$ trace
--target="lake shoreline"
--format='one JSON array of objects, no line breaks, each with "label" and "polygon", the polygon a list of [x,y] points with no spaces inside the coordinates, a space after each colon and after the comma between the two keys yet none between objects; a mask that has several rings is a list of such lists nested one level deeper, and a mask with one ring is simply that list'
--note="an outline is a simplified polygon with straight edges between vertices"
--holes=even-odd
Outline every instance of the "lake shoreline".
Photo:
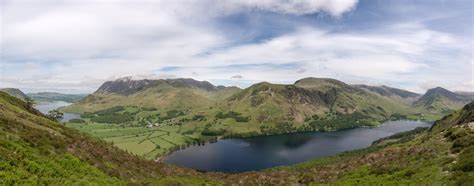
[{"label": "lake shoreline", "polygon": [[[204,144],[201,145],[205,145],[209,143],[213,143],[217,142],[221,140],[234,139],[247,139],[263,137],[271,136],[275,136],[293,134],[297,134],[318,133],[330,133],[347,130],[350,130],[358,128],[377,128],[381,127],[385,124],[383,123],[382,123],[378,125],[367,126],[369,125],[360,126],[349,128],[343,128],[334,130],[326,131],[300,131],[284,133],[272,134],[251,135],[249,136],[237,136],[233,137],[233,136],[228,137],[224,135],[225,136],[218,136],[216,140],[214,140],[200,141]],[[177,151],[178,151],[194,146],[202,146],[193,144],[191,145],[184,145],[187,147],[183,148],[179,148],[166,153],[154,159],[154,161],[164,163],[163,161],[167,158],[166,157]],[[429,123],[433,124],[434,121],[412,120],[407,119],[404,119],[400,120],[387,120],[384,122],[391,121],[398,121],[417,122],[422,122]]]},{"label": "lake shoreline", "polygon": [[[373,141],[385,137],[401,132],[409,131],[413,130],[417,127],[430,127],[433,123],[429,122],[406,120],[397,120],[385,122],[377,126],[348,128],[335,131],[320,131],[309,131],[281,134],[266,135],[238,138],[225,138],[220,139],[215,143],[206,143],[200,146],[188,146],[188,147],[169,152],[155,160],[163,163],[195,169],[201,172],[224,172],[228,173],[239,172],[254,171],[281,166],[291,165],[314,159],[338,154],[346,151],[366,148],[371,145]],[[248,153],[254,153],[266,148],[270,142],[275,143],[274,141],[282,138],[287,142],[281,142],[280,146],[284,149],[288,148],[288,144],[293,147],[284,151],[278,150],[274,152],[264,152],[258,154],[266,154],[267,156],[256,162],[258,167],[252,168],[246,167],[245,170],[233,170],[220,167],[216,171],[209,167],[205,168],[199,167],[200,162],[206,162],[207,155],[218,159],[208,160],[216,164],[216,162],[225,163],[226,160],[221,158],[223,151],[216,154],[215,150],[199,150],[202,149],[217,148],[230,149],[224,151],[232,151],[231,158],[236,153],[243,153],[239,150],[245,151],[248,148],[257,148],[249,146],[244,149],[236,150],[229,147],[223,147],[222,144],[227,144],[223,146],[235,146],[235,148],[244,148],[239,146],[239,143],[250,144],[255,143],[251,141],[258,141],[259,146],[263,145],[263,147],[259,147]],[[315,143],[319,143],[319,147],[310,148],[300,152],[304,152],[303,156],[297,154],[294,159],[290,156],[272,163],[269,159],[281,156],[278,152],[290,153],[308,145],[304,143]],[[298,139],[303,139],[305,138],[313,138],[308,142],[304,142],[300,148]],[[314,149],[320,149],[324,151],[329,148],[328,152],[317,153],[311,154]],[[179,157],[186,158],[184,160],[192,165],[187,165],[183,162],[179,163]],[[340,143],[340,140],[346,140],[351,138],[356,137],[344,143]],[[245,154],[242,157],[252,158],[253,155]],[[338,140],[327,140],[335,137],[336,135]],[[259,161],[268,161],[263,164]],[[319,140],[311,142],[314,138]],[[205,152],[205,156],[201,157],[200,156]],[[243,166],[253,166],[249,164]],[[320,147],[328,147],[322,149]],[[273,147],[269,150],[274,150]],[[188,160],[190,158],[195,160]],[[309,155],[306,151],[310,152]],[[299,156],[301,156],[301,162]],[[233,166],[239,166],[239,164]],[[330,145],[332,143],[336,144]]]}]

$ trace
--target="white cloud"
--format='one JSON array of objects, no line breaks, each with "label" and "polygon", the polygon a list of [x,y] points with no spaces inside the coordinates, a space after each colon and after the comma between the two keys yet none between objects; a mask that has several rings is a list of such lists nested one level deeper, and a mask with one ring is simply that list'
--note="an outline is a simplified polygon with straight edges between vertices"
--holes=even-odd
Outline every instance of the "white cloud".
[{"label": "white cloud", "polygon": [[[2,22],[0,44],[3,48],[0,81],[0,87],[10,86],[30,89],[32,91],[54,89],[59,87],[69,90],[83,90],[91,92],[104,81],[125,76],[133,76],[141,78],[155,78],[188,77],[204,80],[230,79],[249,82],[265,81],[280,82],[292,82],[297,79],[310,76],[335,78],[350,82],[385,83],[402,84],[409,82],[414,82],[403,87],[419,91],[425,89],[418,84],[443,76],[444,80],[438,81],[449,88],[464,89],[470,86],[462,82],[472,76],[472,57],[468,55],[473,45],[450,34],[434,31],[419,23],[409,23],[389,25],[362,33],[348,31],[337,33],[310,25],[294,29],[295,31],[283,34],[258,43],[240,43],[216,28],[215,23],[219,18],[239,12],[266,11],[282,14],[301,15],[324,11],[336,17],[356,7],[357,0],[321,1],[297,1],[293,0],[261,1],[244,0],[238,1],[221,1],[213,0],[191,1],[39,1],[7,1],[0,6],[2,13],[0,18]],[[183,67],[173,72],[156,72],[157,69],[171,66]],[[452,55],[445,50],[461,51],[462,55]],[[251,64],[255,66],[242,69],[239,65]],[[453,71],[461,68],[460,73]],[[237,73],[241,78],[234,77]],[[224,68],[230,65],[234,67]]]},{"label": "white cloud", "polygon": [[241,6],[247,8],[253,8],[265,10],[275,12],[280,12],[286,14],[291,14],[300,15],[313,13],[323,11],[330,13],[331,15],[338,16],[350,10],[357,4],[358,0],[258,0],[239,0],[235,1],[228,1],[228,3],[238,6]]}]

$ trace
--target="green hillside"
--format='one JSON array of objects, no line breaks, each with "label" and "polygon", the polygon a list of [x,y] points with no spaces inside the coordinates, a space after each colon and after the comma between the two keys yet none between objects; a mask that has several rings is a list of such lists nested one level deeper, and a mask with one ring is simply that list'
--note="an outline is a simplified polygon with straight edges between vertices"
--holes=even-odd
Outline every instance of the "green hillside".
[{"label": "green hillside", "polygon": [[233,87],[217,87],[207,82],[202,82],[190,79],[151,80],[142,80],[120,79],[119,80],[106,82],[94,93],[72,105],[63,109],[66,112],[76,112],[80,113],[87,112],[93,112],[110,108],[116,106],[128,106],[151,107],[163,110],[186,110],[207,108],[215,101],[222,100],[241,89]]},{"label": "green hillside", "polygon": [[68,102],[70,103],[75,102],[81,99],[87,95],[79,94],[65,94],[53,92],[39,92],[37,93],[28,93],[27,95],[37,102],[44,102],[61,101]]},{"label": "green hillside", "polygon": [[286,185],[303,184],[330,184],[343,185],[350,184],[373,185],[385,184],[444,185],[474,185],[474,131],[474,101],[462,109],[436,122],[431,129],[419,129],[394,135],[375,142],[370,148],[346,152],[339,155],[313,160],[292,166],[278,167],[262,171],[233,174],[215,173],[201,173],[191,170],[145,160],[120,150],[109,143],[91,138],[90,136],[65,127],[46,118],[37,111],[28,107],[25,102],[1,92],[0,95],[0,185],[17,184],[37,185],[48,184],[60,185],[79,184],[117,185],[128,184],[155,184],[160,185],[181,184],[188,185],[215,184],[235,184],[239,185],[272,184]]},{"label": "green hillside", "polygon": [[421,97],[417,101],[413,103],[413,106],[417,108],[421,108],[428,111],[432,113],[440,113],[447,114],[455,110],[459,109],[466,104],[472,99],[468,96],[461,95],[450,91],[445,89],[441,87],[435,87],[437,88],[430,89]]},{"label": "green hillside", "polygon": [[24,101],[25,101],[30,98],[29,96],[24,93],[20,90],[15,88],[0,88],[0,91],[4,92],[10,95],[18,98]]},{"label": "green hillside", "polygon": [[408,104],[378,95],[370,93],[337,80],[332,79],[312,78],[306,78],[297,81],[292,85],[283,85],[267,83],[258,83],[238,93],[227,99],[227,103],[221,105],[220,110],[228,110],[240,113],[249,117],[250,122],[265,130],[285,132],[289,130],[281,130],[276,127],[268,126],[269,123],[278,123],[285,122],[292,125],[293,130],[303,131],[314,130],[335,130],[343,128],[350,128],[365,125],[378,125],[381,121],[389,119],[394,115],[401,116],[409,115],[417,112],[417,110],[410,109]]}]

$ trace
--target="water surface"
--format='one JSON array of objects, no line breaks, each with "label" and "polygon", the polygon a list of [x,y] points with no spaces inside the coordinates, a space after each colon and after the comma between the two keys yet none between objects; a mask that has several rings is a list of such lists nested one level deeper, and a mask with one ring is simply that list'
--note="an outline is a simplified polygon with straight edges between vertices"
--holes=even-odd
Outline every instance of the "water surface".
[{"label": "water surface", "polygon": [[229,172],[256,170],[277,166],[293,164],[324,156],[334,155],[340,152],[368,147],[375,140],[400,132],[411,130],[417,127],[429,127],[432,123],[412,121],[404,121],[388,121],[379,127],[373,128],[358,128],[342,130],[334,132],[321,132],[299,133],[270,136],[262,136],[250,138],[238,139],[226,139],[200,146],[192,146],[188,148],[174,152],[163,159],[164,163],[174,164],[199,170]]},{"label": "water surface", "polygon": [[[40,102],[36,104],[35,105],[34,107],[42,113],[44,114],[48,114],[49,111],[73,104],[71,103],[70,103],[62,101],[53,101],[51,102]],[[80,114],[70,113],[64,113],[63,117],[62,122],[66,122],[70,120],[71,119],[80,118]]]}]

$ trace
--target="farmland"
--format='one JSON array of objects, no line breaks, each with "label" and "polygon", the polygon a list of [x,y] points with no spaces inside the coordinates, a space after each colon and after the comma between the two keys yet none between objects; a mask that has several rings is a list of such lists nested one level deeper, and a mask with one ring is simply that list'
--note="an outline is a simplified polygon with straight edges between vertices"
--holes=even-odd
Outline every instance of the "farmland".
[{"label": "farmland", "polygon": [[86,123],[88,124],[78,123],[67,123],[66,126],[72,128],[88,133],[93,136],[115,144],[118,147],[134,154],[146,157],[148,159],[153,159],[168,152],[187,144],[197,144],[198,141],[207,139],[202,137],[198,132],[194,133],[189,133],[183,134],[180,130],[180,126],[166,126],[150,128],[142,127],[125,127],[115,124],[93,123]]}]

